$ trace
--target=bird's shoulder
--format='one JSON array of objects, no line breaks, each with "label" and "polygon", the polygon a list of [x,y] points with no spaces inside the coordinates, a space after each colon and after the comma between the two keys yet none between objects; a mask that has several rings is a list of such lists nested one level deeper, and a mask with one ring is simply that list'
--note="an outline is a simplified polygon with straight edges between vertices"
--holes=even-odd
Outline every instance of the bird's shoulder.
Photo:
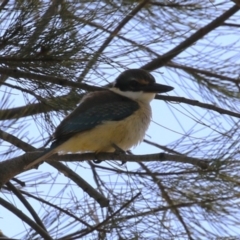
[{"label": "bird's shoulder", "polygon": [[119,94],[117,94],[109,90],[105,90],[101,91],[98,91],[89,93],[84,96],[80,102],[78,107],[78,111],[85,112],[83,111],[87,111],[91,108],[94,108],[102,106],[106,104],[116,104],[120,105],[121,103],[124,104],[129,104],[129,106],[133,106],[137,107],[138,105],[138,103],[134,101],[129,98],[123,96]]}]

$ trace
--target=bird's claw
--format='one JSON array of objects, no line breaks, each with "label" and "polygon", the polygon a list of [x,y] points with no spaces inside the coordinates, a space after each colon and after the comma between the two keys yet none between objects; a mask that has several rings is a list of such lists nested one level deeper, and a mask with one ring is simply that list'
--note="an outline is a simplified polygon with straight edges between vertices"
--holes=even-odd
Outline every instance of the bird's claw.
[{"label": "bird's claw", "polygon": [[[114,149],[115,149],[114,153],[118,155],[122,154],[126,154],[126,152],[115,144],[113,144]],[[121,166],[125,164],[127,162],[123,160],[121,162]]]}]

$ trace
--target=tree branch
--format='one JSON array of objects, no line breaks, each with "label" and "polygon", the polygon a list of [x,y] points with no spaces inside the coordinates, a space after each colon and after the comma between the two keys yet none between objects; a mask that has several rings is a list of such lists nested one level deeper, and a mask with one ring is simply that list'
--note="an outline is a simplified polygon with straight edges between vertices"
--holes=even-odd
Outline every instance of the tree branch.
[{"label": "tree branch", "polygon": [[78,221],[84,225],[88,228],[92,228],[94,226],[92,226],[78,217],[73,213],[71,213],[71,212],[56,205],[51,203],[50,201],[47,201],[39,197],[36,197],[36,196],[25,191],[22,191],[21,189],[21,193],[40,202],[47,205],[52,207],[52,208],[56,209],[60,212],[63,213],[72,218],[76,221]]},{"label": "tree branch", "polygon": [[[99,153],[98,152],[97,157],[95,153],[85,153],[81,154],[74,154],[58,155],[56,154],[49,158],[50,161],[55,160],[67,162],[72,162],[88,160],[93,160],[97,158],[98,160],[102,161],[113,160],[131,162],[139,162],[137,161],[148,162],[156,161],[163,162],[168,161],[181,163],[185,163],[200,167],[202,169],[207,169],[212,160],[208,159],[200,159],[183,155],[177,155],[162,153],[151,154],[141,155],[129,155],[125,154],[107,153]],[[27,153],[29,154],[33,154],[39,156],[39,153]],[[29,155],[26,159],[28,159],[27,161],[29,161]]]},{"label": "tree branch", "polygon": [[187,234],[189,240],[193,240],[193,239],[189,230],[185,222],[178,209],[179,208],[174,207],[174,203],[170,196],[166,190],[165,187],[162,182],[160,178],[155,176],[148,168],[146,165],[141,162],[139,162],[140,166],[150,175],[147,176],[150,176],[155,184],[157,185],[160,191],[162,196],[165,200],[172,211],[178,219],[180,223],[181,223]]},{"label": "tree branch", "polygon": [[214,105],[200,102],[197,100],[193,100],[182,97],[171,96],[157,95],[155,98],[155,99],[169,101],[173,101],[181,103],[185,103],[191,105],[200,107],[211,110],[215,111],[221,114],[224,114],[235,117],[240,118],[240,113],[233,112],[229,110],[228,110],[215,106]]},{"label": "tree branch", "polygon": [[[109,200],[99,193],[89,184],[86,181],[73,171],[60,162],[54,161],[50,161],[52,162],[48,162],[48,163],[59,171],[63,173],[64,175],[70,179],[86,192],[89,196],[93,198],[99,203],[101,207],[107,207],[109,204]],[[21,159],[22,158],[17,157],[17,158],[10,160],[4,161],[0,163],[1,168],[0,170],[0,187],[7,182],[16,175],[22,172],[24,172],[24,164]],[[0,139],[2,136],[4,140],[14,145],[15,146],[20,147],[22,150],[27,152],[37,150],[34,147],[17,138],[11,134],[4,132],[0,130]],[[26,158],[30,160],[28,157]],[[23,167],[22,169],[22,165],[23,163]]]},{"label": "tree branch", "polygon": [[209,203],[214,203],[218,201],[224,201],[229,202],[229,201],[234,199],[235,198],[239,199],[239,194],[234,194],[236,195],[232,195],[229,197],[220,197],[211,199],[207,199],[200,201],[182,202],[184,203],[175,204],[172,206],[162,206],[154,208],[152,208],[148,211],[139,212],[139,213],[132,215],[127,215],[123,216],[118,219],[115,219],[115,221],[126,221],[132,219],[136,219],[137,217],[141,217],[153,214],[154,213],[160,212],[164,211],[169,210],[173,207],[176,208],[183,208],[188,207],[188,208],[196,205],[201,207]]},{"label": "tree branch", "polygon": [[[143,155],[129,155],[125,154],[105,153],[100,153],[97,155],[97,159],[102,161],[113,160],[119,160],[129,162],[139,162],[137,161],[148,162],[156,161],[163,162],[169,161],[171,162],[191,164],[191,165],[196,166],[202,169],[207,169],[211,163],[211,159],[200,159],[186,156],[182,155],[174,155],[170,154],[162,153]],[[0,187],[7,182],[12,178],[18,174],[24,171],[24,167],[30,164],[34,160],[40,156],[41,156],[44,151],[34,151],[8,160],[0,163]],[[76,154],[58,155],[56,154],[51,156],[47,161],[56,161],[75,162],[87,160],[92,160],[96,159],[96,153],[85,153],[83,154]]]},{"label": "tree branch", "polygon": [[27,143],[21,140],[13,135],[8,133],[1,130],[0,131],[0,138],[5,141],[10,143],[15,146],[25,151],[34,151],[37,149],[33,147]]},{"label": "tree branch", "polygon": [[240,0],[231,0],[239,7],[240,7]]},{"label": "tree branch", "polygon": [[0,11],[3,10],[6,5],[7,5],[10,0],[3,0],[0,6]]},{"label": "tree branch", "polygon": [[16,187],[15,189],[15,186],[10,182],[9,182],[5,185],[7,185],[8,189],[12,191],[18,198],[28,210],[31,214],[36,222],[40,227],[46,231],[47,231],[44,225],[38,215],[33,208],[26,199]]},{"label": "tree branch", "polygon": [[51,1],[49,6],[48,8],[38,21],[35,22],[36,25],[35,26],[33,34],[29,37],[28,42],[24,44],[25,47],[21,50],[21,54],[22,56],[27,55],[29,55],[29,53],[32,47],[40,37],[39,36],[41,35],[45,28],[47,26],[58,9],[58,4],[59,6],[62,2],[62,0],[55,0]]},{"label": "tree branch", "polygon": [[175,63],[171,61],[164,65],[170,67],[171,67],[184,70],[185,71],[189,73],[190,72],[196,72],[201,74],[205,74],[203,75],[216,78],[223,80],[226,80],[236,84],[240,82],[240,79],[230,78],[232,77],[226,76],[209,71],[192,67],[187,66],[180,64]]},{"label": "tree branch", "polygon": [[7,209],[25,222],[38,233],[43,237],[43,239],[49,240],[53,240],[52,239],[45,230],[33,221],[21,211],[17,208],[0,197],[0,205]]},{"label": "tree branch", "polygon": [[229,10],[225,12],[210,23],[208,24],[204,27],[195,32],[195,33],[168,52],[161,56],[155,59],[141,67],[143,69],[150,71],[154,70],[161,67],[167,63],[169,61],[184,51],[195,42],[202,38],[210,32],[221,25],[222,23],[238,11],[239,11],[239,7],[236,5],[232,6]]},{"label": "tree branch", "polygon": [[82,238],[84,236],[85,236],[91,232],[92,232],[105,224],[115,216],[118,214],[125,208],[130,204],[135,201],[135,199],[139,197],[141,194],[141,192],[140,192],[134,196],[120,207],[119,209],[109,216],[104,220],[100,223],[98,224],[93,228],[89,230],[83,234],[77,237]]},{"label": "tree branch", "polygon": [[[58,102],[62,100],[66,100],[70,98],[68,95],[63,95],[65,96],[58,97],[51,99],[49,99],[50,103],[49,104],[43,103],[39,103],[27,105],[27,106],[8,109],[0,110],[0,121],[3,120],[17,119],[23,117],[25,117],[37,114],[60,110],[69,110],[68,108],[64,107],[64,104],[60,104],[55,106],[51,106],[51,102]],[[190,105],[197,106],[207,109],[215,111],[221,114],[224,114],[235,117],[240,118],[240,114],[235,112],[218,107],[211,104],[203,103],[196,100],[189,99],[182,97],[172,96],[156,95],[155,99],[167,101],[173,101],[181,103],[185,103]],[[80,95],[78,100],[79,101],[80,99]]]},{"label": "tree branch", "polygon": [[4,67],[0,68],[0,73],[4,75],[7,75],[16,78],[25,78],[33,80],[33,79],[39,81],[44,82],[51,83],[65,87],[72,87],[81,89],[86,91],[90,91],[103,90],[101,87],[93,86],[91,86],[87,84],[76,82],[70,81],[66,79],[57,77],[42,75],[34,73],[28,72],[26,72],[19,70],[11,68],[2,68]]},{"label": "tree branch", "polygon": [[149,0],[142,0],[128,15],[124,18],[103,43],[100,48],[96,51],[92,58],[88,63],[78,79],[79,82],[81,82],[87,74],[89,71],[97,61],[99,57],[101,54],[110,43],[113,39],[128,22],[149,2]]},{"label": "tree branch", "polygon": [[7,109],[0,110],[0,121],[3,120],[18,119],[24,117],[31,116],[37,114],[49,112],[54,111],[65,110],[69,110],[69,104],[68,106],[64,104],[55,104],[63,101],[67,102],[66,101],[70,100],[75,105],[80,101],[81,97],[80,95],[79,98],[74,101],[73,97],[68,94],[59,97],[51,98],[45,100],[45,102],[37,103],[30,104],[25,106]]},{"label": "tree branch", "polygon": [[96,201],[97,201],[102,208],[110,206],[109,205],[109,199],[108,199],[97,191],[87,182],[85,180],[72,170],[61,163],[56,161],[51,161],[47,163],[49,164],[65,175],[67,177],[77,184],[77,185],[91,197]]}]

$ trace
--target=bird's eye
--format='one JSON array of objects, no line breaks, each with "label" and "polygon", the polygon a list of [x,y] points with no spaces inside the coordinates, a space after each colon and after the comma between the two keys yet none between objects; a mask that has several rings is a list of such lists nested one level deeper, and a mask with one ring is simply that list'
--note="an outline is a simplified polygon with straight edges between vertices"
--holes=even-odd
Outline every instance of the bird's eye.
[{"label": "bird's eye", "polygon": [[130,80],[130,86],[132,87],[136,87],[140,84],[135,80],[132,80],[131,82]]}]

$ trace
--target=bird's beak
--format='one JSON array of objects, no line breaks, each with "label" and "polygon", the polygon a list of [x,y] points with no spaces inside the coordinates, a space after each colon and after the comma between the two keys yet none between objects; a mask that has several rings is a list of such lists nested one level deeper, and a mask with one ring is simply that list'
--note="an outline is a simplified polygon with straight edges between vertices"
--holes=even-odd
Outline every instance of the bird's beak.
[{"label": "bird's beak", "polygon": [[161,93],[168,92],[174,89],[173,87],[169,86],[156,83],[148,85],[146,85],[144,86],[142,90],[145,92],[154,93]]}]

